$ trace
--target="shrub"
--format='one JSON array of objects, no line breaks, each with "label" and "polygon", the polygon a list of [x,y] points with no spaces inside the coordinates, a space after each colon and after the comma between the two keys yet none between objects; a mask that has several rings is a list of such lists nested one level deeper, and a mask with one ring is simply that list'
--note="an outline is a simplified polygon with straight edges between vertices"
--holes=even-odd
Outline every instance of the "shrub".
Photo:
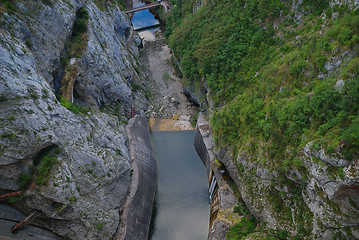
[{"label": "shrub", "polygon": [[136,83],[132,83],[131,86],[132,90],[135,92],[139,90],[143,91],[143,88],[140,84]]},{"label": "shrub", "polygon": [[1,0],[0,3],[2,5],[4,5],[8,13],[14,13],[16,11],[16,7],[14,5],[12,0]]},{"label": "shrub", "polygon": [[279,230],[281,231],[277,231],[276,237],[281,240],[285,240],[287,239],[289,234],[288,233],[286,230]]},{"label": "shrub", "polygon": [[30,184],[32,180],[33,176],[29,174],[21,173],[18,176],[17,185],[18,185],[20,190],[25,190]]},{"label": "shrub", "polygon": [[37,169],[37,174],[35,180],[36,184],[40,186],[46,184],[53,164],[57,162],[57,158],[54,156],[45,156],[43,160],[39,165]]},{"label": "shrub", "polygon": [[62,95],[57,94],[56,96],[62,106],[74,113],[77,114],[77,113],[81,113],[86,114],[91,109],[88,107],[82,107],[78,106],[75,104],[68,101],[61,96]]},{"label": "shrub", "polygon": [[32,43],[30,39],[28,39],[25,41],[25,45],[29,48],[31,49],[32,47]]},{"label": "shrub", "polygon": [[41,0],[42,3],[48,6],[52,6],[53,5],[51,0]]},{"label": "shrub", "polygon": [[102,230],[103,228],[103,224],[101,223],[99,223],[95,225],[95,228],[99,230]]},{"label": "shrub", "polygon": [[16,140],[18,136],[15,134],[11,132],[7,133],[5,133],[1,134],[1,138],[2,138],[6,139],[5,138],[11,141],[15,140],[15,138]]},{"label": "shrub", "polygon": [[253,233],[256,226],[257,225],[254,217],[252,215],[250,218],[244,217],[242,217],[241,222],[236,224],[230,228],[226,235],[226,239],[231,240],[239,240],[251,233]]}]

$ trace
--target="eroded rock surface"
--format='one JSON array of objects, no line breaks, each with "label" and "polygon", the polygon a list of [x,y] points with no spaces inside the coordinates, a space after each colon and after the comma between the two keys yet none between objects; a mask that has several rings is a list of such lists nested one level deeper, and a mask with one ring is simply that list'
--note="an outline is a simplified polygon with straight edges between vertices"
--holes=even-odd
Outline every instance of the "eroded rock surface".
[{"label": "eroded rock surface", "polygon": [[[51,6],[44,5],[41,1],[17,1],[15,14],[3,14],[3,26],[0,30],[0,79],[0,136],[0,189],[2,193],[19,190],[19,174],[28,174],[33,176],[32,185],[22,193],[23,199],[12,204],[27,214],[34,210],[40,210],[43,214],[37,218],[38,223],[60,235],[76,239],[111,239],[118,228],[122,208],[127,195],[131,179],[130,174],[131,166],[126,142],[127,138],[123,122],[129,115],[133,100],[131,87],[132,81],[139,81],[140,75],[133,69],[136,65],[138,38],[132,35],[129,21],[116,5],[102,10],[92,1],[61,1],[51,1]],[[66,42],[70,39],[77,10],[85,8],[89,16],[86,45],[82,54],[73,61],[77,66],[73,88],[73,101],[83,106],[91,106],[92,110],[86,113],[73,113],[60,104],[55,96],[58,80],[56,74],[61,65],[60,61]],[[35,161],[48,150],[56,147],[59,149],[56,154],[56,161],[49,170],[49,174],[44,181],[36,180],[41,164],[35,166]],[[117,116],[97,111],[106,104],[117,104]],[[138,97],[134,103],[138,111],[142,111],[146,104],[144,98]]]}]

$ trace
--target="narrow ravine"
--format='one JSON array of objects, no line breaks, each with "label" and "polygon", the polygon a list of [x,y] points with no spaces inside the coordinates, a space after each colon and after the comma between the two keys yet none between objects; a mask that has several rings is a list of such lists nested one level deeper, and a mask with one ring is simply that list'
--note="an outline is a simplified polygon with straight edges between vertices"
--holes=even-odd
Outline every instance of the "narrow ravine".
[{"label": "narrow ravine", "polygon": [[[138,32],[143,42],[143,48],[141,52],[141,62],[147,72],[148,80],[146,87],[149,102],[149,106],[146,113],[150,120],[151,138],[158,169],[158,184],[152,222],[149,239],[154,240],[175,240],[180,239],[203,240],[207,239],[209,218],[208,181],[205,168],[193,147],[194,137],[194,128],[192,122],[197,112],[197,108],[189,102],[183,92],[182,79],[177,76],[173,66],[171,52],[159,27],[154,27]],[[158,22],[148,10],[144,10],[135,13],[132,19],[134,29],[156,25]],[[137,7],[143,5],[137,0],[133,0],[133,6]]]}]

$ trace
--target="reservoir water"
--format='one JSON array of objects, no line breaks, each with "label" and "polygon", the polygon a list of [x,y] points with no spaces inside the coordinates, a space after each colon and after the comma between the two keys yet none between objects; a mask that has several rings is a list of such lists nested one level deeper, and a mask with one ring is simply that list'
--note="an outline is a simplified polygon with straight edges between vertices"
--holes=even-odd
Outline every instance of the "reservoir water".
[{"label": "reservoir water", "polygon": [[[157,21],[151,12],[147,9],[141,11],[135,12],[131,20],[134,29],[143,28],[152,26],[157,25],[159,24],[158,19]],[[154,32],[160,28],[158,26],[152,28],[140,31],[138,31],[138,33],[142,39],[145,39],[149,41],[154,41],[155,39]],[[135,8],[143,6],[145,4],[138,0],[134,0],[133,3],[133,7]]]},{"label": "reservoir water", "polygon": [[158,166],[158,185],[156,199],[155,210],[151,240],[206,240],[208,235],[209,213],[208,186],[206,171],[193,146],[194,131],[183,131],[181,132],[152,132],[151,135],[154,151]]}]

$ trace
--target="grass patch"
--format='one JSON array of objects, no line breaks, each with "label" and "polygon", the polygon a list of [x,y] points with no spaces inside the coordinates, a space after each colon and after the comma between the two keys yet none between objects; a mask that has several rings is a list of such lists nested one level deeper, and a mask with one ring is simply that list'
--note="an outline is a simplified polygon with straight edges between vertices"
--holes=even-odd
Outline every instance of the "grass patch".
[{"label": "grass patch", "polygon": [[75,104],[68,101],[61,96],[62,95],[57,94],[56,96],[62,106],[74,113],[76,114],[80,113],[84,114],[88,114],[86,113],[91,110],[89,107],[82,107],[78,106]]},{"label": "grass patch", "polygon": [[141,87],[143,86],[137,83],[134,83],[134,81],[131,85],[132,91],[136,92],[139,91],[144,91],[143,87]]},{"label": "grass patch", "polygon": [[62,149],[54,145],[53,146],[46,148],[39,152],[38,156],[33,160],[33,165],[30,169],[30,173],[19,173],[17,183],[21,191],[22,190],[26,190],[29,186],[33,179],[38,186],[46,185],[47,184],[52,167],[57,161],[57,157],[62,153]]},{"label": "grass patch", "polygon": [[226,234],[226,239],[229,240],[239,240],[247,236],[251,233],[253,233],[257,225],[257,224],[254,217],[253,216],[248,218],[247,217],[243,217],[241,220],[241,222],[236,224],[230,228],[230,229]]}]

